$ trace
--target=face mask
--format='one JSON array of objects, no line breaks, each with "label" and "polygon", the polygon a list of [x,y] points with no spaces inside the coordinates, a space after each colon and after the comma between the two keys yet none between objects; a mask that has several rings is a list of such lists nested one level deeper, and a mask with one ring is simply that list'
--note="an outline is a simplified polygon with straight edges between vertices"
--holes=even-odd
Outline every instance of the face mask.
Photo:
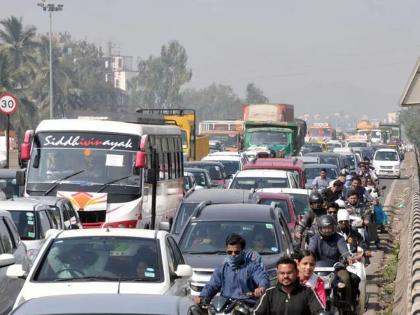
[{"label": "face mask", "polygon": [[237,269],[243,263],[244,259],[244,252],[242,251],[239,255],[233,256],[230,255],[226,257],[226,261],[233,269]]}]

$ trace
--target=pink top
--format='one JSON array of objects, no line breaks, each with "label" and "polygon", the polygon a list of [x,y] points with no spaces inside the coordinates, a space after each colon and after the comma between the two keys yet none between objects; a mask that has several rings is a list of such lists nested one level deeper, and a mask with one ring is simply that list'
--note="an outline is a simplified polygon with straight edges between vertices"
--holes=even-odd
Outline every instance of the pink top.
[{"label": "pink top", "polygon": [[324,308],[326,305],[326,294],[324,285],[324,281],[321,278],[314,274],[312,274],[310,278],[305,280],[303,279],[302,278],[301,283],[313,289],[316,294],[315,294],[322,305]]}]

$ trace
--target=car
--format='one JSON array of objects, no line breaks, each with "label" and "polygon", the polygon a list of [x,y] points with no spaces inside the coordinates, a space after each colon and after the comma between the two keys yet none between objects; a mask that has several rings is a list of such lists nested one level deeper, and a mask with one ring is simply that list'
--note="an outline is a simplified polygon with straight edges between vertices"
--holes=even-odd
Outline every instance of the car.
[{"label": "car", "polygon": [[326,164],[332,164],[336,165],[338,170],[348,167],[346,159],[341,155],[336,153],[327,152],[324,152],[320,153],[308,153],[307,156],[314,156],[319,158],[319,162],[317,163]]},{"label": "car", "polygon": [[194,177],[196,185],[196,189],[208,188],[212,188],[213,187],[209,173],[206,169],[196,168],[184,168],[184,172],[191,173]]},{"label": "car", "polygon": [[316,156],[310,156],[302,155],[304,156],[299,156],[298,158],[303,161],[305,167],[308,164],[318,164],[320,159]]},{"label": "car", "polygon": [[7,314],[11,311],[13,304],[19,293],[24,283],[24,279],[12,279],[7,276],[8,269],[15,264],[19,264],[25,270],[29,270],[29,260],[28,262],[26,247],[20,238],[15,225],[9,212],[0,209],[0,314]]},{"label": "car", "polygon": [[400,170],[401,162],[400,157],[397,151],[393,149],[379,149],[375,152],[372,164],[378,177],[389,177],[400,178]]},{"label": "car", "polygon": [[281,255],[293,253],[293,245],[291,236],[284,218],[281,218],[281,211],[272,206],[249,204],[231,204],[203,205],[196,208],[182,232],[179,241],[179,245],[186,262],[193,267],[193,274],[191,280],[191,295],[198,295],[204,286],[209,280],[215,268],[223,263],[225,257],[225,238],[232,233],[240,234],[248,244],[246,248],[257,252],[262,256],[262,260],[267,271],[272,284],[276,283],[276,263]]},{"label": "car", "polygon": [[331,152],[332,151],[336,148],[341,148],[343,147],[342,143],[338,140],[328,140],[326,144],[327,150]]},{"label": "car", "polygon": [[30,299],[54,295],[83,294],[159,294],[185,296],[189,294],[188,280],[192,273],[191,267],[185,264],[183,257],[174,239],[165,231],[114,228],[50,231],[50,237],[46,241],[27,276],[19,265],[15,265],[14,271],[7,274],[12,278],[26,277],[26,281],[15,303],[15,307]]},{"label": "car", "polygon": [[336,165],[332,164],[311,164],[305,166],[305,177],[307,181],[306,182],[305,188],[308,189],[312,189],[312,183],[315,178],[321,175],[320,174],[321,169],[326,169],[327,173],[327,177],[331,180],[337,179],[339,174],[339,172]]},{"label": "car", "polygon": [[209,173],[212,183],[215,187],[223,187],[226,183],[227,176],[223,165],[221,162],[213,161],[187,161],[189,162],[184,162],[184,167],[187,168],[197,168],[206,169]]},{"label": "car", "polygon": [[255,159],[250,163],[246,164],[243,168],[247,170],[250,169],[264,169],[268,170],[269,169],[282,170],[286,171],[291,172],[301,189],[305,187],[304,162],[296,157],[292,158],[265,158]]},{"label": "car", "polygon": [[274,202],[276,208],[280,209],[283,215],[286,220],[290,233],[293,234],[295,227],[297,223],[297,217],[295,212],[295,208],[293,202],[293,198],[290,196],[285,194],[270,192],[260,191],[255,192],[256,204],[261,204],[270,205]]},{"label": "car", "polygon": [[349,141],[346,143],[346,147],[355,148],[368,147],[368,143],[365,141]]},{"label": "car", "polygon": [[[89,211],[85,211],[77,212],[69,200],[63,197],[43,196],[31,196],[30,199],[34,200],[41,203],[49,206],[52,211],[50,212],[55,218],[56,223],[58,229],[68,230],[69,229],[81,229],[82,225],[79,213],[88,221],[89,219]],[[18,201],[20,199],[14,199],[14,201]]]},{"label": "car", "polygon": [[224,147],[221,141],[217,140],[210,140],[209,143],[209,151],[212,152],[220,152],[224,151]]},{"label": "car", "polygon": [[233,178],[229,186],[229,189],[249,189],[272,188],[298,188],[299,184],[296,179],[296,178],[291,172],[280,170],[252,169],[248,170],[243,170],[237,173]]},{"label": "car", "polygon": [[223,164],[227,177],[231,177],[238,171],[242,170],[244,165],[248,163],[248,158],[244,153],[236,152],[215,152],[211,153],[203,158],[202,161],[217,161]]},{"label": "car", "polygon": [[280,193],[290,195],[293,199],[294,206],[295,208],[295,212],[299,220],[303,219],[304,214],[308,212],[310,208],[309,201],[309,196],[312,190],[308,189],[283,188],[265,188],[267,189],[262,189],[259,191],[270,193]]},{"label": "car", "polygon": [[4,192],[6,199],[10,199],[10,198],[23,196],[24,189],[24,185],[18,185],[16,177],[18,172],[23,172],[23,170],[19,169],[0,169],[0,189]]},{"label": "car", "polygon": [[166,314],[181,315],[192,314],[191,311],[197,307],[190,298],[166,295],[140,294],[73,294],[71,295],[47,296],[29,300],[20,305],[9,314],[12,315],[40,315],[53,314],[57,315],[80,314],[80,315],[93,314],[113,315],[118,314],[122,315],[147,314],[151,315]]},{"label": "car", "polygon": [[189,172],[184,172],[183,181],[183,186],[184,194],[188,193],[191,190],[195,190],[196,188],[196,183],[195,178],[193,173]]},{"label": "car", "polygon": [[5,201],[0,201],[0,210],[8,211],[11,215],[12,220],[16,226],[20,238],[24,243],[26,245],[28,257],[31,263],[34,261],[39,252],[39,251],[45,240],[48,230],[53,229],[58,229],[60,224],[56,221],[54,212],[58,212],[57,210],[53,210],[47,205],[35,200],[28,198],[17,198],[17,199]]},{"label": "car", "polygon": [[300,151],[303,155],[306,155],[307,153],[318,152],[322,152],[323,150],[323,148],[321,144],[315,143],[305,143],[302,147]]},{"label": "car", "polygon": [[180,203],[177,209],[175,217],[171,226],[170,233],[176,236],[180,234],[184,226],[195,209],[200,203],[205,202],[213,204],[221,204],[244,203],[249,203],[253,202],[253,192],[249,190],[232,189],[224,190],[209,189],[207,190],[201,190],[195,191],[186,196]]}]

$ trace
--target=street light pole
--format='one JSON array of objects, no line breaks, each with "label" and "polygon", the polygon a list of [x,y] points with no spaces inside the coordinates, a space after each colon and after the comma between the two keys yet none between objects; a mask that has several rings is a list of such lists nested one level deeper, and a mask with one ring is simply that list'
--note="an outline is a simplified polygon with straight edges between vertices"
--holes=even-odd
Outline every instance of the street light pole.
[{"label": "street light pole", "polygon": [[48,11],[49,13],[49,30],[50,28],[49,35],[49,82],[49,92],[50,104],[49,108],[50,118],[51,120],[53,117],[53,77],[52,56],[52,12],[57,11],[62,11],[63,9],[63,5],[61,4],[56,5],[51,3],[45,4],[45,0],[41,0],[43,1],[36,4],[41,7],[44,11]]}]

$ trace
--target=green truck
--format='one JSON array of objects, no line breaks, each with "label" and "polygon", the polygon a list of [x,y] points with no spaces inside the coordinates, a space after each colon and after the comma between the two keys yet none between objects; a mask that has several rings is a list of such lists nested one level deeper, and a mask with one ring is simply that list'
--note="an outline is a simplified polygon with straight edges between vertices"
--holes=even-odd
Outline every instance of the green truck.
[{"label": "green truck", "polygon": [[379,123],[379,128],[387,133],[387,139],[386,143],[391,144],[400,144],[401,142],[401,125],[396,123]]},{"label": "green truck", "polygon": [[243,144],[243,150],[264,149],[270,151],[270,156],[275,157],[284,157],[296,155],[299,153],[301,147],[304,143],[304,139],[306,134],[306,125],[305,121],[296,118],[294,121],[286,122],[277,122],[269,121],[265,122],[261,121],[245,121],[245,125]]}]

